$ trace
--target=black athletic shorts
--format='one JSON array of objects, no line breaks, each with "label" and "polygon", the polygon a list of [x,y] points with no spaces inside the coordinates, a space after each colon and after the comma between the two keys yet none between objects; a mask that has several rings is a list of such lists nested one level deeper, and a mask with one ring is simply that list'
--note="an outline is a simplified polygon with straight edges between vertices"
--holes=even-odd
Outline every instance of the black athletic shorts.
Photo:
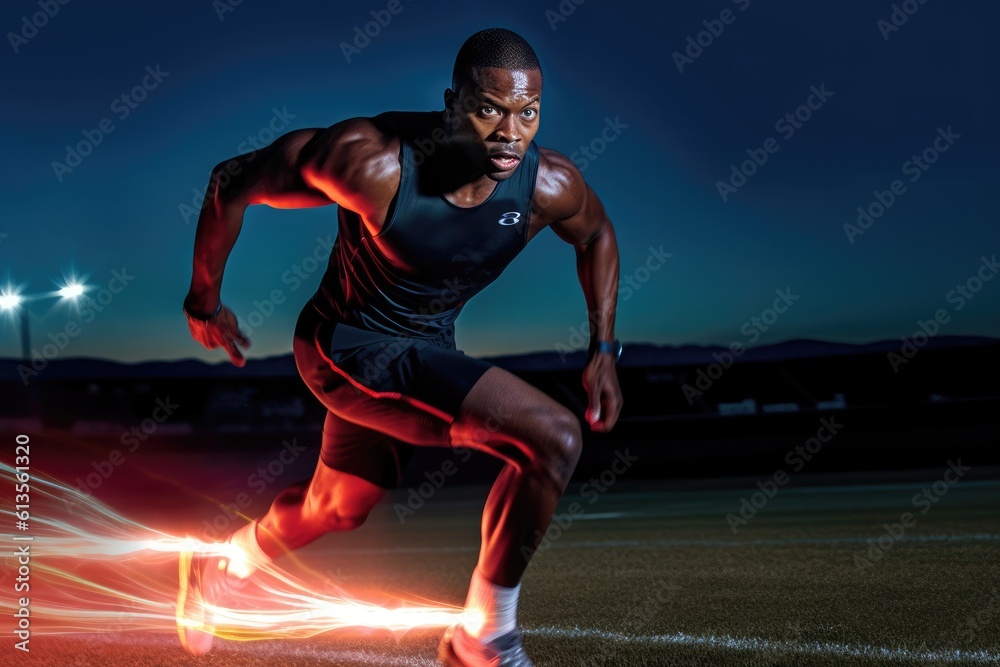
[{"label": "black athletic shorts", "polygon": [[[301,313],[296,326],[295,359],[300,373],[309,388],[328,409],[320,458],[331,468],[356,475],[384,488],[395,488],[412,453],[413,442],[400,435],[404,421],[425,434],[433,429],[420,427],[416,420],[450,423],[473,386],[492,364],[469,356],[455,347],[454,342],[435,338],[396,336],[368,330],[324,317],[310,300]],[[337,404],[331,392],[349,383],[355,388],[350,401]],[[367,426],[351,421],[351,410],[365,414],[357,418]],[[420,442],[426,444],[452,445],[443,435],[441,443]],[[388,433],[377,428],[383,423]]]}]

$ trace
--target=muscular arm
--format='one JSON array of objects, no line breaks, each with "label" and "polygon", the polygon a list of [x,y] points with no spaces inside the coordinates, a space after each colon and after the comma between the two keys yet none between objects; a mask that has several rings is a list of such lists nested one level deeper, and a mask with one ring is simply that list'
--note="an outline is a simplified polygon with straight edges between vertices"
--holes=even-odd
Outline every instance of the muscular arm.
[{"label": "muscular arm", "polygon": [[614,340],[619,278],[619,256],[614,230],[593,190],[588,187],[586,201],[580,214],[587,223],[581,223],[581,228],[588,229],[597,221],[604,222],[595,234],[583,241],[569,240],[565,234],[565,226],[553,225],[554,232],[575,245],[577,256],[577,272],[587,301],[592,340]]},{"label": "muscular arm", "polygon": [[[399,172],[398,147],[368,119],[359,118],[344,121],[324,130],[313,129],[297,130],[284,135],[264,149],[220,163],[213,170],[196,231],[191,286],[185,301],[189,314],[188,323],[194,338],[210,349],[225,347],[235,365],[241,366],[246,362],[237,346],[249,347],[249,340],[239,329],[235,315],[221,304],[221,289],[225,266],[241,230],[246,208],[253,204],[265,204],[277,208],[301,208],[340,203],[361,214],[363,219],[377,222],[398,184]],[[219,313],[206,321],[200,317]]]},{"label": "muscular arm", "polygon": [[549,168],[542,171],[536,196],[544,207],[553,230],[561,239],[574,246],[576,252],[577,270],[588,308],[592,340],[614,340],[619,274],[619,254],[613,226],[595,192],[585,182],[581,174],[567,158],[552,151],[546,151]]},{"label": "muscular arm", "polygon": [[[560,238],[574,246],[578,276],[586,299],[592,340],[614,340],[619,276],[619,255],[614,229],[596,193],[587,185],[578,169],[561,154],[543,149],[543,157],[536,192],[536,200],[543,216]],[[584,370],[583,382],[590,398],[587,417],[593,430],[606,431],[613,427],[621,408],[622,400],[614,365],[609,355],[595,355]]]}]

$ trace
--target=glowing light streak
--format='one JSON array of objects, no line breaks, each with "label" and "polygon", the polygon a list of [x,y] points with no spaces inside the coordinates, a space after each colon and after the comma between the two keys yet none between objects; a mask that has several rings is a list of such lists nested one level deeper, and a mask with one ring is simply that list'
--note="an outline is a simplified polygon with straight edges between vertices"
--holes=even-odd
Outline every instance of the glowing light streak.
[{"label": "glowing light streak", "polygon": [[[31,613],[34,633],[48,634],[127,631],[176,632],[177,559],[183,551],[229,559],[236,570],[245,562],[243,553],[231,544],[207,542],[188,536],[178,536],[129,519],[94,498],[34,471],[31,480]],[[416,628],[448,626],[464,618],[460,607],[395,599],[389,604],[378,604],[354,596],[313,572],[306,580],[269,564],[247,579],[245,589],[224,598],[225,604],[209,606],[212,633],[222,638],[244,640],[309,637],[334,630],[351,629],[367,632],[381,630],[400,634]],[[14,488],[16,470],[0,460],[0,483],[6,490]],[[13,503],[5,503],[0,515],[3,526],[14,526]],[[5,558],[14,557],[11,535],[1,535]],[[10,596],[2,596],[0,610],[11,606]],[[388,596],[372,590],[372,596],[384,599]]]}]

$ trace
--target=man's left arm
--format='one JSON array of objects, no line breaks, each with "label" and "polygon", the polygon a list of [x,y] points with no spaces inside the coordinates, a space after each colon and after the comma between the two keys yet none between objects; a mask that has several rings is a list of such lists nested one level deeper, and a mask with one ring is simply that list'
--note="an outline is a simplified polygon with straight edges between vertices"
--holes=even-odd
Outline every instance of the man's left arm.
[{"label": "man's left arm", "polygon": [[[619,277],[619,257],[614,228],[597,195],[586,183],[578,170],[562,155],[550,156],[548,160],[553,167],[550,178],[544,179],[542,202],[547,202],[553,231],[562,239],[574,246],[579,280],[586,300],[590,326],[592,351],[597,341],[614,341]],[[583,373],[583,384],[588,394],[589,402],[586,418],[593,431],[609,431],[617,421],[623,402],[616,371],[614,354],[598,351],[590,355]]]}]

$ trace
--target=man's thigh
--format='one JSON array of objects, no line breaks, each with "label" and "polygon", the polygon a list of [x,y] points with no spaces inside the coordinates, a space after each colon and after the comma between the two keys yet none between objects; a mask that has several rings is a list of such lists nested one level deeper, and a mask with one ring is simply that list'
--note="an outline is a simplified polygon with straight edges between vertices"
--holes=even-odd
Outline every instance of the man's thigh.
[{"label": "man's thigh", "polygon": [[[402,342],[397,353],[388,354],[391,345],[367,349],[369,332],[347,327],[339,338],[331,321],[314,323],[302,318],[294,342],[296,364],[304,380],[314,394],[340,422],[339,429],[350,423],[370,430],[372,439],[386,436],[399,443],[423,446],[471,446],[516,464],[530,463],[560,447],[565,440],[579,439],[580,421],[562,404],[510,372],[457,351],[437,349],[422,343]],[[395,452],[403,451],[390,440],[380,440],[385,446],[392,444]],[[328,446],[336,449],[338,438],[332,438]],[[382,456],[387,465],[398,459]],[[379,373],[368,372],[375,365]],[[352,440],[366,440],[364,434]]]}]

